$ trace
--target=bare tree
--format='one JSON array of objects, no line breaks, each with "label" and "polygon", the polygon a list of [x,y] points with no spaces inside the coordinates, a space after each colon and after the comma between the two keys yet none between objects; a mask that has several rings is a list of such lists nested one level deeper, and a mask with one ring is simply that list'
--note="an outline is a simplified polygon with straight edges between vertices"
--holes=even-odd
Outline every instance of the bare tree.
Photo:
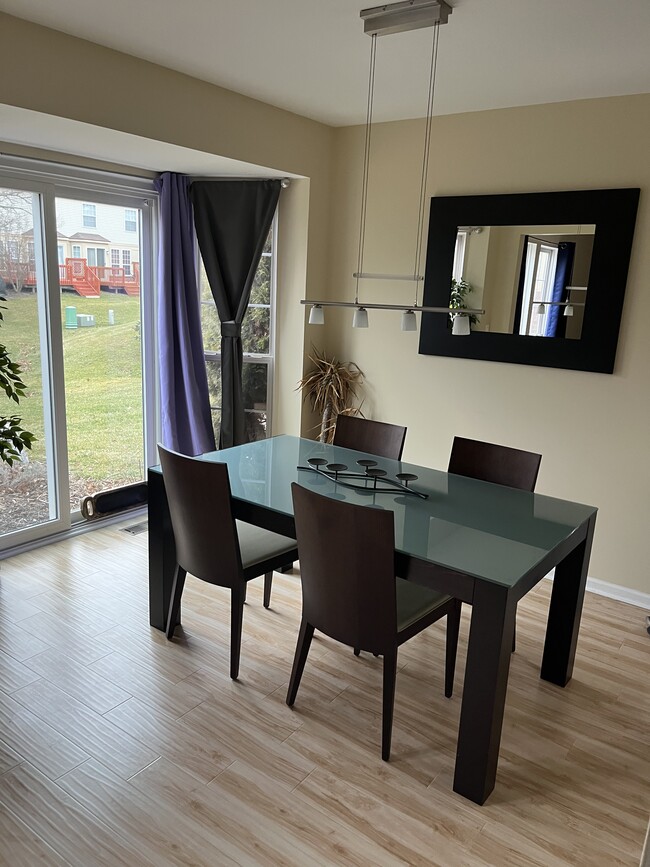
[{"label": "bare tree", "polygon": [[0,188],[0,289],[20,291],[35,267],[34,258],[33,218],[32,206],[33,193]]}]

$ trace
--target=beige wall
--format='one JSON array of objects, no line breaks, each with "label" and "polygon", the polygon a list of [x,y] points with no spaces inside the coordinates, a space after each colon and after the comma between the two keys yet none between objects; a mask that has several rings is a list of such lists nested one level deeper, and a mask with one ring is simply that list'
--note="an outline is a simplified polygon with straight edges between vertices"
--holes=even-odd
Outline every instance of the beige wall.
[{"label": "beige wall", "polygon": [[[298,433],[300,428],[300,400],[294,389],[303,371],[304,310],[298,303],[305,295],[306,284],[315,294],[323,294],[328,250],[329,201],[333,132],[329,127],[151,63],[0,13],[0,55],[4,61],[0,80],[0,103],[66,118],[304,176],[309,180],[296,180],[281,195],[279,232],[284,241],[278,264],[278,333],[274,404],[274,433]],[[17,153],[20,149],[10,145],[6,150]],[[72,163],[83,162],[71,156]]]},{"label": "beige wall", "polygon": [[[400,332],[398,313],[370,311],[371,327],[367,330],[352,330],[348,311],[327,312],[328,323],[323,331],[311,327],[306,338],[358,363],[367,376],[366,410],[372,417],[408,425],[404,459],[445,467],[455,433],[537,451],[543,454],[538,491],[595,505],[600,508],[590,572],[591,577],[650,593],[647,546],[650,493],[650,401],[648,395],[650,297],[647,276],[650,272],[650,95],[643,95],[449,116],[434,119],[429,193],[443,195],[565,190],[616,187],[641,187],[642,192],[614,375],[418,355],[418,334]],[[412,271],[423,123],[419,120],[380,125],[373,132],[365,270],[393,273]],[[363,129],[356,127],[337,130],[333,198],[330,284],[333,296],[352,300],[360,196],[359,169]],[[362,287],[362,299],[404,303],[413,290],[377,284]]]}]

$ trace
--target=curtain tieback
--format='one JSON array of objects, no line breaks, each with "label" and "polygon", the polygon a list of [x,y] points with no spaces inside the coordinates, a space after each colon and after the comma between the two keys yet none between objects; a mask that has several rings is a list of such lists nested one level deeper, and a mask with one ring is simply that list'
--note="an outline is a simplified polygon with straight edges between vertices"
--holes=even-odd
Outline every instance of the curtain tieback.
[{"label": "curtain tieback", "polygon": [[235,321],[226,321],[221,323],[221,336],[225,338],[237,338],[241,336],[241,325]]}]

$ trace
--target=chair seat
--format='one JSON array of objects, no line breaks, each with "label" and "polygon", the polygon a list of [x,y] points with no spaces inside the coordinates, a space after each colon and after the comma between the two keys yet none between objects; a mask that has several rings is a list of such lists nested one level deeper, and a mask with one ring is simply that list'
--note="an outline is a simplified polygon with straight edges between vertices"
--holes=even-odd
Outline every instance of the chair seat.
[{"label": "chair seat", "polygon": [[397,612],[397,626],[398,632],[402,632],[425,616],[451,601],[452,597],[401,578],[396,578]]},{"label": "chair seat", "polygon": [[241,553],[242,566],[245,571],[256,564],[293,551],[297,544],[295,540],[245,522],[237,520],[236,523]]}]

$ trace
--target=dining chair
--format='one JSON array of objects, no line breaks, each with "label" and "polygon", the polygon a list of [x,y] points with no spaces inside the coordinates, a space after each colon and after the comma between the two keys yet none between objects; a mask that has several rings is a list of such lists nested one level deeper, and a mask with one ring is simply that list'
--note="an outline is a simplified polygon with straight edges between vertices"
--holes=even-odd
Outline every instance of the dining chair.
[{"label": "dining chair", "polygon": [[174,577],[166,630],[167,638],[172,639],[179,616],[181,599],[187,572],[202,580],[231,590],[231,628],[230,677],[238,678],[244,606],[247,582],[261,575],[268,581],[274,569],[298,557],[295,540],[235,519],[232,514],[228,469],[225,464],[188,457],[169,450],[159,444],[158,448],[176,548],[177,564]]},{"label": "dining chair", "polygon": [[542,455],[510,447],[455,436],[452,446],[447,472],[531,492],[534,491]]},{"label": "dining chair", "polygon": [[[406,427],[380,422],[359,417],[339,414],[337,420],[332,444],[338,446],[400,461],[407,431]],[[270,604],[272,577],[265,581],[264,594],[264,605],[268,608]],[[289,562],[283,567],[291,567]]]},{"label": "dining chair", "polygon": [[[456,436],[453,442],[448,467],[450,473],[527,491],[534,492],[542,455],[506,446]],[[516,631],[513,632],[512,653],[516,647]]]},{"label": "dining chair", "polygon": [[460,603],[452,597],[394,576],[394,517],[392,512],[334,500],[293,483],[292,490],[302,585],[302,617],[286,702],[290,707],[294,704],[313,635],[316,629],[339,642],[383,656],[382,758],[388,761],[390,753],[398,647],[436,621],[447,615],[445,696],[452,696],[460,617]]},{"label": "dining chair", "polygon": [[334,445],[400,461],[407,431],[406,427],[367,419],[357,416],[352,416],[340,414],[337,418],[333,441]]}]

